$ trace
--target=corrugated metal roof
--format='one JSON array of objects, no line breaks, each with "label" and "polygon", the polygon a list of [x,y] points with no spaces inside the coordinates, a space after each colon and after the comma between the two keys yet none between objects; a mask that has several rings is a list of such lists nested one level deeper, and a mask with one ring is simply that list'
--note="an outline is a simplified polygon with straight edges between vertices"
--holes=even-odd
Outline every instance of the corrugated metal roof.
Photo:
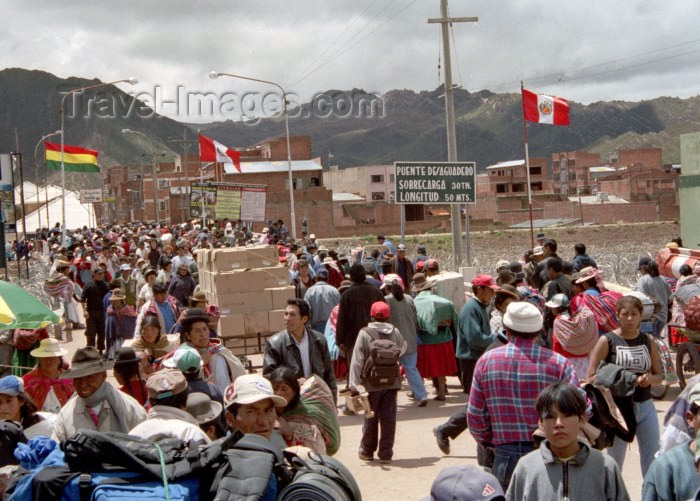
[{"label": "corrugated metal roof", "polygon": [[[534,219],[532,224],[534,228],[546,228],[551,227],[564,226],[580,221],[579,219],[571,218],[565,219]],[[530,228],[530,223],[528,219],[526,221],[519,223],[511,225],[510,228]]]},{"label": "corrugated metal roof", "polygon": [[[615,195],[611,194],[607,194],[607,198],[603,203],[620,204],[628,204],[629,201]],[[581,204],[600,204],[601,200],[595,195],[586,195],[580,197]],[[577,203],[580,201],[578,196],[572,196],[568,197],[569,201]]]},{"label": "corrugated metal roof", "polygon": [[519,166],[524,166],[525,162],[525,160],[514,160],[510,161],[500,162],[498,163],[487,167],[486,170],[502,168],[514,167]]},{"label": "corrugated metal roof", "polygon": [[[246,174],[288,172],[288,161],[262,161],[260,162],[241,162],[241,173]],[[319,158],[308,160],[294,160],[291,162],[292,166],[292,172],[311,171],[320,171],[323,169]],[[226,174],[235,174],[239,173],[232,164],[224,164],[224,169]]]},{"label": "corrugated metal roof", "polygon": [[340,192],[334,192],[332,195],[333,202],[352,202],[365,201],[364,197],[352,193]]}]

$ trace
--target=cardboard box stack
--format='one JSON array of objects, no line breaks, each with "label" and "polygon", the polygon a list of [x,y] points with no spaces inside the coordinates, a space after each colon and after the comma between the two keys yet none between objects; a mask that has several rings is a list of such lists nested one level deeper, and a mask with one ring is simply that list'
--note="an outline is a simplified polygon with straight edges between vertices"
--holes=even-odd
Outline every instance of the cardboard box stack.
[{"label": "cardboard box stack", "polygon": [[284,328],[284,311],[287,300],[294,297],[294,287],[288,284],[288,267],[279,264],[276,246],[257,246],[253,247],[228,248],[198,251],[197,256],[201,289],[206,292],[210,303],[219,306],[221,311],[218,333],[225,345],[236,355],[250,355],[262,352],[267,338]]}]

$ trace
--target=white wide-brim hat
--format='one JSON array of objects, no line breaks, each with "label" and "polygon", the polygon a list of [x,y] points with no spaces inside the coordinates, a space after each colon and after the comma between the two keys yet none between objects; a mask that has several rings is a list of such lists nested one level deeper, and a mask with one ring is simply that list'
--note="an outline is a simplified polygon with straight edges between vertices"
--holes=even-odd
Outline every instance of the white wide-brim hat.
[{"label": "white wide-brim hat", "polygon": [[60,346],[60,342],[54,338],[48,338],[41,340],[39,347],[31,351],[30,355],[36,358],[40,358],[59,357],[67,355],[68,351],[64,349]]}]

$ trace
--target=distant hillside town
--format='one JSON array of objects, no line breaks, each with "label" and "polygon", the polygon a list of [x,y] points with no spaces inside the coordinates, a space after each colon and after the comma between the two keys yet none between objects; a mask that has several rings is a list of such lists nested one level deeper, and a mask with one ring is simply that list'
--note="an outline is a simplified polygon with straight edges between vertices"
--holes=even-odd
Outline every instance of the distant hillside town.
[{"label": "distant hillside town", "polygon": [[[533,218],[549,225],[592,223],[645,222],[677,219],[679,215],[678,182],[680,164],[663,164],[661,148],[618,149],[607,157],[584,151],[552,152],[550,156],[530,158],[530,182],[533,204]],[[110,167],[105,175],[105,204],[96,205],[96,221],[152,221],[157,218],[170,224],[186,221],[190,216],[186,186],[192,182],[267,185],[265,217],[273,220],[289,218],[289,187],[286,143],[284,137],[269,139],[240,150],[243,172],[228,171],[220,164],[201,165],[197,156],[179,157],[177,161],[156,163],[158,186],[155,194],[151,164],[134,163]],[[312,157],[311,136],[292,136],[291,141],[292,169],[297,225],[303,224],[319,237],[339,237],[372,232],[399,233],[400,207],[394,203],[395,179],[393,164],[323,169],[321,159]],[[475,227],[515,226],[529,222],[527,179],[524,159],[502,161],[487,167],[485,172],[476,176],[477,202],[469,207],[470,222]],[[420,232],[449,226],[448,206],[406,205],[406,232]],[[158,217],[154,208],[157,199]]]}]

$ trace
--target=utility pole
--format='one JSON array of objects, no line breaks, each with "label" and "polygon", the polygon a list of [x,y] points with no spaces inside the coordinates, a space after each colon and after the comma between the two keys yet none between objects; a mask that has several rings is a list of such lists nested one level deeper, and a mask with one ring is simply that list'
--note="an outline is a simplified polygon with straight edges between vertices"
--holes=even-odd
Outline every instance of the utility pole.
[{"label": "utility pole", "polygon": [[[452,18],[448,17],[448,0],[441,0],[441,18],[428,18],[428,24],[441,24],[442,32],[444,67],[445,102],[448,155],[448,162],[457,162],[456,134],[451,69],[451,58],[449,40],[449,25],[458,22],[477,22],[479,17],[458,17]],[[461,236],[461,213],[459,204],[451,204],[451,221],[453,252],[455,260],[455,271],[458,271],[462,261]],[[467,264],[471,266],[471,256],[470,245],[467,245]],[[466,217],[467,235],[469,231],[469,210],[467,205]]]},{"label": "utility pole", "polygon": [[197,144],[198,141],[194,140],[187,140],[187,127],[184,125],[183,139],[177,139],[170,137],[168,138],[169,142],[179,144],[183,148],[184,156],[184,163],[183,167],[185,179],[185,190],[183,194],[184,202],[181,201],[182,217],[182,222],[186,222],[188,218],[188,212],[187,208],[190,202],[189,189],[190,191],[188,164],[188,152],[191,145]]}]

